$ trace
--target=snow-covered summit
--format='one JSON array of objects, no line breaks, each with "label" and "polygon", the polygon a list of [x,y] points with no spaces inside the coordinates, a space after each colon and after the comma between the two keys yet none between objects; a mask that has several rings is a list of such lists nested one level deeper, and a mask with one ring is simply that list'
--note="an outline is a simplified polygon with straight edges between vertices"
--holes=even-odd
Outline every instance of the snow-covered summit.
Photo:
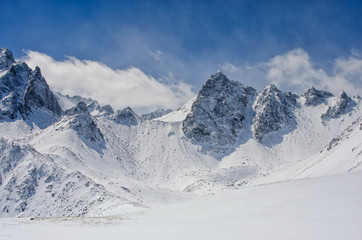
[{"label": "snow-covered summit", "polygon": [[[7,121],[21,118],[35,124],[40,128],[44,128],[54,123],[62,114],[62,110],[50,88],[41,74],[40,68],[36,67],[34,71],[30,69],[26,63],[22,62],[16,62],[11,60],[12,64],[0,77],[0,120],[4,120]],[[7,50],[3,55],[6,56],[12,56],[11,52]]]},{"label": "snow-covered summit", "polygon": [[277,89],[275,85],[268,85],[260,92],[254,104],[255,116],[252,123],[252,128],[254,135],[257,140],[261,142],[264,135],[273,132],[277,131],[283,128],[292,127],[295,123],[294,117],[292,109],[295,103],[296,96],[289,94],[284,94],[281,90]]},{"label": "snow-covered summit", "polygon": [[6,48],[0,48],[0,71],[8,69],[12,64],[16,63],[15,58],[14,60],[13,55],[11,51]]},{"label": "snow-covered summit", "polygon": [[20,112],[27,116],[36,111],[42,110],[48,112],[56,117],[60,117],[62,114],[62,110],[57,100],[52,92],[49,87],[44,78],[41,74],[40,68],[36,67],[34,71],[32,71],[27,84],[23,98],[21,100],[21,105]]},{"label": "snow-covered summit", "polygon": [[218,71],[210,77],[199,92],[195,101],[192,106],[191,111],[183,122],[182,130],[188,138],[191,138],[194,143],[202,144],[207,148],[213,150],[218,150],[220,146],[233,145],[236,141],[237,135],[242,128],[248,110],[251,106],[252,101],[256,94],[256,90],[250,87],[245,86],[239,82],[229,80],[222,72]]},{"label": "snow-covered summit", "polygon": [[137,125],[142,122],[141,118],[129,107],[126,107],[125,109],[117,111],[113,118],[116,123],[129,126],[133,126]]},{"label": "snow-covered summit", "polygon": [[79,102],[76,106],[70,109],[65,112],[65,116],[59,120],[58,125],[62,126],[61,122],[66,122],[68,127],[75,130],[77,133],[83,140],[93,144],[98,143],[103,144],[104,139],[102,133],[93,119],[88,110],[88,106],[83,102]]},{"label": "snow-covered summit", "polygon": [[327,110],[321,117],[324,120],[330,118],[336,118],[343,114],[345,114],[351,111],[352,109],[356,104],[343,90],[338,96],[331,107],[330,105]]},{"label": "snow-covered summit", "polygon": [[327,91],[322,91],[318,90],[313,87],[309,89],[308,90],[303,96],[305,99],[305,105],[308,106],[314,106],[318,105],[322,103],[325,103],[327,98],[333,97],[333,94]]}]

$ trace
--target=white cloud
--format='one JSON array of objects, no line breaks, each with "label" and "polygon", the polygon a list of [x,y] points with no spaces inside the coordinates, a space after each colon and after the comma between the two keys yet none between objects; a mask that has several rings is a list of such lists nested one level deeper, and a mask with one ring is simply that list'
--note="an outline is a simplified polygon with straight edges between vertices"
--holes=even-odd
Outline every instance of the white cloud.
[{"label": "white cloud", "polygon": [[161,60],[161,56],[164,54],[161,50],[158,50],[154,51],[149,51],[149,55],[153,57],[155,60],[159,61]]},{"label": "white cloud", "polygon": [[283,89],[296,91],[300,93],[313,86],[320,89],[325,89],[337,94],[342,90],[344,90],[348,93],[354,95],[361,94],[362,90],[362,60],[352,56],[347,59],[336,59],[333,68],[333,70],[329,75],[325,70],[316,68],[313,65],[309,57],[308,53],[300,49],[296,49],[277,56],[269,60],[265,65],[267,72],[267,80]]},{"label": "white cloud", "polygon": [[267,70],[267,78],[274,84],[280,87],[288,89],[293,89],[297,91],[304,91],[312,86],[319,88],[325,89],[327,86],[325,79],[328,78],[323,70],[319,69],[318,70],[314,69],[310,61],[308,54],[304,51],[300,49],[295,49],[284,54],[278,55],[271,59],[264,65]]},{"label": "white cloud", "polygon": [[238,66],[228,62],[219,65],[220,68],[230,79],[239,81],[245,85],[254,87],[258,90],[260,90],[265,87],[268,83],[266,79],[266,71],[262,64],[248,65],[245,64],[241,66]]},{"label": "white cloud", "polygon": [[161,83],[154,78],[143,73],[140,69],[132,67],[127,69],[121,69],[114,70],[103,64],[95,61],[85,60],[81,60],[71,57],[63,61],[57,61],[45,54],[33,51],[28,51],[24,59],[30,67],[40,66],[43,74],[52,90],[71,95],[80,95],[84,97],[89,97],[99,101],[101,105],[110,104],[117,109],[119,109],[130,106],[136,110],[143,112],[154,110],[158,108],[177,108],[183,104],[195,94],[191,90],[191,86],[183,82],[179,82],[176,84],[165,84]]},{"label": "white cloud", "polygon": [[237,66],[228,62],[220,65],[222,70],[233,79],[237,80],[247,85],[255,87],[259,90],[268,84],[272,83],[279,87],[281,90],[294,92],[299,94],[303,93],[312,86],[316,87],[317,89],[328,90],[337,95],[342,89],[351,95],[358,95],[362,93],[362,60],[356,51],[352,51],[352,56],[347,59],[340,58],[335,60],[331,72],[327,73],[324,69],[316,68],[310,58],[307,52],[301,49],[294,49],[283,54],[275,56],[265,63],[261,63],[250,65]]}]

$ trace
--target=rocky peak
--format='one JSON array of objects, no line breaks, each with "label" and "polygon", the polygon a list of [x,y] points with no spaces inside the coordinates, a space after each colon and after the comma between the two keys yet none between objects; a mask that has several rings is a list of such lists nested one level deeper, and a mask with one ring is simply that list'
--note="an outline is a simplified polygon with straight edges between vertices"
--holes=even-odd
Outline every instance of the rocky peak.
[{"label": "rocky peak", "polygon": [[[20,117],[35,124],[40,128],[44,128],[55,122],[61,115],[62,111],[54,95],[49,88],[45,80],[41,74],[40,68],[36,67],[34,71],[31,70],[25,62],[18,62],[12,64],[8,69],[4,69],[4,71],[0,78],[0,120],[4,120],[9,121]],[[10,51],[2,51],[3,60],[5,58],[11,59],[9,61],[14,62]],[[35,116],[39,114],[32,114],[40,112],[41,115]]]},{"label": "rocky peak", "polygon": [[109,105],[106,105],[102,107],[101,108],[102,111],[109,115],[114,114],[114,111],[112,107],[110,106],[112,105],[107,104]]},{"label": "rocky peak", "polygon": [[269,133],[274,132],[292,125],[294,122],[294,118],[291,108],[295,105],[295,100],[294,96],[289,93],[284,93],[277,89],[275,85],[269,85],[262,90],[257,97],[253,107],[255,112],[255,116],[252,122],[252,129],[254,133],[254,137],[260,142],[262,141],[264,135]]},{"label": "rocky peak", "polygon": [[80,115],[88,115],[90,116],[88,109],[88,106],[83,102],[79,102],[77,105],[72,108],[68,110],[66,110],[65,114],[69,116]]},{"label": "rocky peak", "polygon": [[25,118],[31,114],[39,110],[47,112],[52,115],[57,119],[62,115],[62,110],[55,96],[49,87],[41,73],[40,67],[36,67],[34,71],[31,72],[23,97],[20,102],[19,110]]},{"label": "rocky peak", "polygon": [[0,70],[4,70],[10,68],[10,66],[16,62],[11,51],[6,48],[0,48]]},{"label": "rocky peak", "polygon": [[343,90],[338,96],[336,99],[336,100],[332,106],[329,106],[329,107],[325,113],[320,117],[324,120],[325,120],[329,118],[337,118],[341,115],[345,114],[351,111],[352,109],[356,104]]},{"label": "rocky peak", "polygon": [[133,111],[130,107],[128,107],[122,110],[118,110],[113,119],[117,123],[129,126],[133,126],[137,125],[142,121],[140,117],[135,113]]},{"label": "rocky peak", "polygon": [[19,117],[19,103],[24,93],[27,83],[32,72],[30,68],[24,63],[18,63],[12,65],[0,78],[0,120],[9,120],[14,119]]},{"label": "rocky peak", "polygon": [[303,96],[305,99],[305,105],[308,106],[316,106],[320,104],[325,102],[327,98],[333,97],[333,94],[327,91],[323,91],[317,90],[313,87],[309,89],[308,90]]},{"label": "rocky peak", "polygon": [[229,84],[230,82],[230,80],[220,71],[215,72],[217,73],[212,74],[208,80],[206,82],[204,86],[205,87],[210,87],[218,85],[223,85],[225,86]]},{"label": "rocky peak", "polygon": [[69,127],[75,130],[79,136],[83,138],[83,140],[86,140],[87,142],[94,143],[98,142],[99,143],[104,141],[103,135],[90,114],[88,110],[88,106],[83,102],[79,102],[76,106],[66,111],[65,114],[69,119],[70,116],[71,120],[70,122],[69,120]]},{"label": "rocky peak", "polygon": [[221,146],[233,145],[236,141],[237,135],[242,128],[248,108],[251,106],[251,102],[257,93],[253,88],[244,86],[239,82],[229,80],[222,72],[218,71],[210,77],[199,92],[195,101],[192,106],[191,111],[183,122],[182,127],[183,131],[187,137],[192,139],[193,142],[203,145],[208,148],[214,150]]}]

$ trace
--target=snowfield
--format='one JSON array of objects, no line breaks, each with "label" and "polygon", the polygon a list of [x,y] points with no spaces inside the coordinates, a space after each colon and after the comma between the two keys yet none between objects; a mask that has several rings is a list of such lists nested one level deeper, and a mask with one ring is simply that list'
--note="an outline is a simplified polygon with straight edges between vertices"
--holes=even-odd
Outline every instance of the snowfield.
[{"label": "snowfield", "polygon": [[30,240],[53,239],[153,239],[206,239],[210,240],[215,239],[279,239],[319,239],[337,240],[344,239],[349,240],[361,238],[362,230],[361,226],[362,218],[362,193],[361,189],[362,181],[362,172],[355,172],[347,174],[254,186],[247,186],[239,190],[201,197],[197,199],[156,207],[140,212],[105,217],[83,218],[55,218],[47,219],[37,218],[32,221],[28,219],[0,219],[0,239],[26,239]]}]

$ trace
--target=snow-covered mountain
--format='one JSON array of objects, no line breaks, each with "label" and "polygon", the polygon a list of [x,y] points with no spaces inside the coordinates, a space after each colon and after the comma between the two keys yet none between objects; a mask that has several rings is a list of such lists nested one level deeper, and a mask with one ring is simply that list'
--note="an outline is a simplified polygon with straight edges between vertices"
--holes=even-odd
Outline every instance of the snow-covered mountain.
[{"label": "snow-covered mountain", "polygon": [[1,53],[0,57],[1,67],[0,96],[1,100],[0,105],[0,120],[7,121],[13,121],[17,119],[22,119],[30,124],[34,124],[40,128],[45,128],[54,123],[62,114],[62,110],[59,104],[42,75],[39,68],[37,66],[34,71],[29,68],[25,62],[15,62],[11,52],[6,49],[1,49]]},{"label": "snow-covered mountain", "polygon": [[229,80],[222,72],[217,72],[210,77],[195,97],[175,111],[159,111],[139,117],[130,107],[115,112],[110,105],[102,106],[95,100],[78,96],[72,97],[52,92],[38,69],[32,70],[23,62],[16,62],[8,49],[1,49],[0,74],[0,217],[29,216],[74,216],[110,214],[177,200],[228,190],[241,188],[246,185],[341,173],[362,170],[361,142],[362,122],[361,97],[349,97],[344,91],[336,97],[328,92],[311,88],[301,96],[280,90],[274,85],[267,86],[260,92],[237,81]]}]

